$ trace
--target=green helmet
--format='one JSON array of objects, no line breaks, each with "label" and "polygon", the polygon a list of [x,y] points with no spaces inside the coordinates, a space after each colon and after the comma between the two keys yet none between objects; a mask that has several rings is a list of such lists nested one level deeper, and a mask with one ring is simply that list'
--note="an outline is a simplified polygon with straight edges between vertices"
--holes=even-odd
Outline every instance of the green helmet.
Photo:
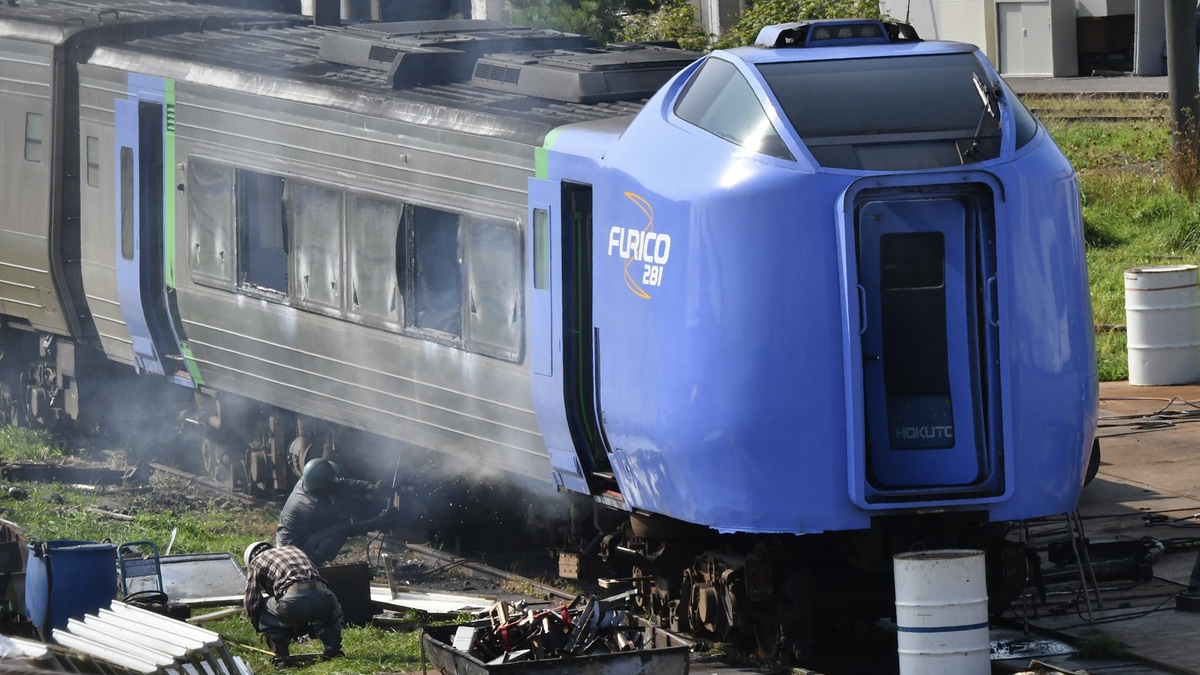
[{"label": "green helmet", "polygon": [[319,493],[327,490],[332,487],[340,472],[337,464],[325,458],[317,458],[307,462],[302,471],[302,480],[304,488],[307,492]]}]

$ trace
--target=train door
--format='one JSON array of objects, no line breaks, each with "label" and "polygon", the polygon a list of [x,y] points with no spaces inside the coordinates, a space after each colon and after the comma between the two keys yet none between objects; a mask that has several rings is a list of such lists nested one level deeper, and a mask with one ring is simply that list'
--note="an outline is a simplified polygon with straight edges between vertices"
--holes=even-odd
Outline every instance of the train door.
[{"label": "train door", "polygon": [[173,101],[162,80],[131,76],[129,97],[115,102],[117,200],[117,285],[121,310],[131,335],[137,369],[164,375],[180,384],[195,386],[195,367],[180,339],[182,332],[174,291],[174,190],[167,187],[173,172]]},{"label": "train door", "polygon": [[569,489],[592,494],[618,491],[611,470],[598,401],[598,335],[593,322],[592,259],[592,190],[590,185],[534,179],[530,181],[531,212],[530,217],[530,352],[533,394],[540,427],[549,449],[556,480]]},{"label": "train door", "polygon": [[858,209],[859,288],[864,306],[862,329],[863,380],[867,431],[867,472],[876,494],[920,494],[979,490],[999,481],[999,423],[995,350],[996,343],[994,254],[990,237],[970,198],[864,201]]}]

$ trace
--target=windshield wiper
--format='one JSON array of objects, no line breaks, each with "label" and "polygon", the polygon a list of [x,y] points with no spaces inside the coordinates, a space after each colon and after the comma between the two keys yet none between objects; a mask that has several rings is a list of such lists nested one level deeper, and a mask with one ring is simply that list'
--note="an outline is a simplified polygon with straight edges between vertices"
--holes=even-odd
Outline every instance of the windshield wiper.
[{"label": "windshield wiper", "polygon": [[973,72],[972,77],[974,86],[981,101],[982,109],[971,145],[966,151],[962,153],[963,163],[965,163],[966,158],[976,156],[980,151],[980,143],[983,133],[984,123],[987,117],[992,117],[998,124],[999,120],[998,107],[998,94],[993,88],[986,85],[982,82],[978,74]]}]

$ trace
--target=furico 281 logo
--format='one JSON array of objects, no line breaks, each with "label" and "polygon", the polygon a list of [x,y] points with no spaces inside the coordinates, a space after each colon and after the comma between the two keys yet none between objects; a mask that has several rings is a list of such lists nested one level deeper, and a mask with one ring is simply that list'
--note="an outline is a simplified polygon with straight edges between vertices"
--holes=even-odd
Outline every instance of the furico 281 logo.
[{"label": "furico 281 logo", "polygon": [[650,300],[651,296],[645,288],[661,286],[670,254],[671,240],[669,234],[654,232],[654,215],[652,206],[642,197],[630,192],[623,194],[642,211],[646,219],[646,225],[640,229],[615,226],[610,229],[608,244],[608,254],[611,258],[616,252],[624,261],[624,279],[626,285],[636,296]]}]

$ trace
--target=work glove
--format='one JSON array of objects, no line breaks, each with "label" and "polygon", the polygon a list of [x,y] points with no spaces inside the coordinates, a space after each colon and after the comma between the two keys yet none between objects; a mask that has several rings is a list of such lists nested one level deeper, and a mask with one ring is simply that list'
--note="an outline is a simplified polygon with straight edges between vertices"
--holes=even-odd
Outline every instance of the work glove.
[{"label": "work glove", "polygon": [[370,489],[373,492],[378,493],[383,489],[385,485],[384,481],[378,480],[371,484]]}]

